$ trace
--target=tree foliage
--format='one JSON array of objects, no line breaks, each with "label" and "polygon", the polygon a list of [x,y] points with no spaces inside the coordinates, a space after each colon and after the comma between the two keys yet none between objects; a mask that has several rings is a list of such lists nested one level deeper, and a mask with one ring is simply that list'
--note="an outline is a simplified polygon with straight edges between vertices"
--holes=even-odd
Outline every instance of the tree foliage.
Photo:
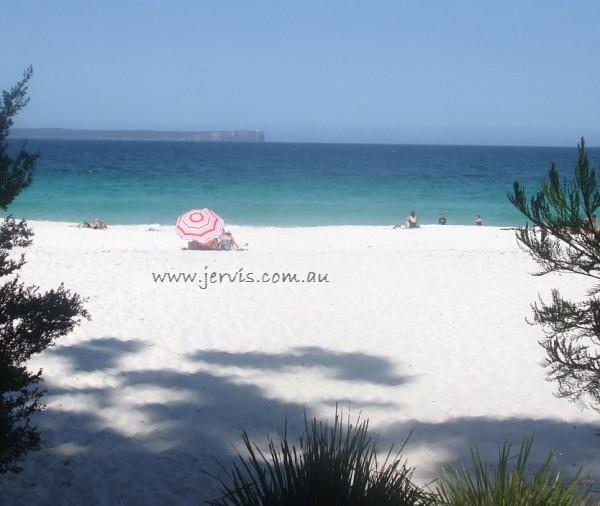
[{"label": "tree foliage", "polygon": [[0,207],[5,211],[8,206],[21,191],[31,184],[34,167],[39,154],[27,152],[24,144],[14,157],[9,156],[7,138],[15,115],[28,104],[29,100],[27,96],[27,85],[33,74],[33,70],[31,66],[26,69],[22,80],[9,90],[2,92],[2,101],[0,105]]},{"label": "tree foliage", "polygon": [[524,188],[516,181],[512,193],[508,195],[509,199],[533,226],[528,225],[517,232],[517,239],[522,248],[529,253],[542,269],[535,275],[542,275],[553,272],[571,273],[583,276],[590,280],[590,287],[584,300],[572,301],[563,298],[557,290],[552,290],[552,296],[549,302],[540,301],[532,306],[534,323],[542,325],[545,334],[540,343],[547,353],[543,364],[547,371],[548,380],[558,382],[557,396],[575,400],[588,401],[595,409],[600,410],[600,284],[600,231],[596,222],[595,215],[600,205],[600,192],[596,171],[590,167],[583,137],[578,145],[578,158],[572,180],[561,180],[556,165],[552,163],[549,173],[540,190],[528,199]]},{"label": "tree foliage", "polygon": [[[23,252],[15,257],[15,250],[31,245],[32,232],[24,220],[16,220],[8,215],[0,225],[0,277],[6,281],[0,287],[0,473],[19,469],[18,461],[26,452],[39,446],[40,435],[31,422],[30,416],[42,409],[42,370],[29,371],[25,364],[33,354],[39,353],[54,343],[56,339],[72,330],[82,318],[88,317],[80,297],[62,287],[42,293],[36,286],[26,286],[19,280],[18,271],[26,263]],[[38,154],[28,152],[23,144],[14,156],[10,154],[7,139],[15,115],[28,104],[27,85],[33,73],[30,66],[25,72],[22,80],[8,91],[3,91],[0,107],[0,207],[5,210],[20,192],[30,184]]]}]

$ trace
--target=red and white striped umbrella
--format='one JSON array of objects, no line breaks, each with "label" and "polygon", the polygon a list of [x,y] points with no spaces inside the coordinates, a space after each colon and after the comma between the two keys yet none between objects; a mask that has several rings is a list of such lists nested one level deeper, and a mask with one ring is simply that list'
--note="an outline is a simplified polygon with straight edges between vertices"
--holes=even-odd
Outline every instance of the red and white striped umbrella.
[{"label": "red and white striped umbrella", "polygon": [[191,210],[179,217],[176,224],[176,232],[182,238],[190,241],[195,240],[202,243],[220,236],[223,230],[224,224],[224,220],[211,210],[206,209],[200,210]]}]

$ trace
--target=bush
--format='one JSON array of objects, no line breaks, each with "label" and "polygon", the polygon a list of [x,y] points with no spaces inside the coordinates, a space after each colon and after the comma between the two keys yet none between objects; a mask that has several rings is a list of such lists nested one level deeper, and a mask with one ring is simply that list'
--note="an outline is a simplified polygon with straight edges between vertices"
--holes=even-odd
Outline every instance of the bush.
[{"label": "bush", "polygon": [[[463,466],[458,469],[449,466],[444,469],[437,486],[439,505],[470,506],[582,506],[586,504],[587,490],[581,490],[582,482],[576,477],[571,483],[567,483],[559,473],[553,474],[550,470],[552,455],[534,472],[528,475],[527,464],[532,445],[532,438],[523,440],[517,455],[511,457],[511,444],[504,444],[499,451],[499,459],[497,465],[491,465],[482,460],[478,450],[472,450],[472,471]],[[516,459],[514,466],[509,464]]]},{"label": "bush", "polygon": [[[55,340],[71,331],[88,314],[83,307],[84,299],[61,286],[56,289],[41,293],[36,286],[26,286],[19,280],[18,271],[25,263],[24,255],[14,258],[13,249],[29,246],[31,242],[32,232],[23,220],[18,221],[9,216],[0,223],[0,279],[4,282],[0,286],[0,473],[19,470],[19,459],[29,451],[39,447],[40,436],[29,418],[44,407],[41,399],[44,392],[38,386],[43,380],[41,370],[31,372],[26,367],[26,363],[33,354],[39,353],[53,344]],[[8,91],[4,91],[0,100],[0,209],[5,210],[19,193],[30,184],[38,155],[29,153],[24,144],[14,157],[9,156],[7,138],[15,116],[27,103],[27,84],[32,75],[32,70],[29,66],[20,82]]]},{"label": "bush", "polygon": [[277,444],[268,437],[269,459],[249,438],[246,432],[241,435],[248,454],[247,459],[238,454],[238,461],[229,473],[229,481],[219,479],[221,497],[207,503],[214,506],[247,506],[251,505],[288,506],[312,505],[343,506],[349,505],[380,506],[393,505],[397,506],[435,504],[431,495],[411,482],[412,472],[399,457],[402,449],[392,458],[392,448],[382,465],[378,465],[375,445],[367,433],[368,422],[358,420],[356,424],[344,423],[336,411],[334,424],[330,426],[314,419],[309,422],[305,416],[305,430],[298,447],[290,444],[286,430],[280,433]]},{"label": "bush", "polygon": [[544,334],[539,342],[546,352],[546,360],[542,363],[547,370],[547,380],[558,382],[557,396],[587,402],[595,409],[600,411],[600,291],[600,230],[596,215],[600,207],[600,186],[595,170],[590,167],[583,137],[578,146],[578,157],[573,177],[570,181],[560,179],[556,165],[552,164],[546,180],[539,191],[528,197],[524,189],[518,182],[514,182],[514,192],[508,196],[513,205],[524,215],[533,226],[520,229],[517,233],[518,244],[542,267],[537,276],[553,272],[576,274],[589,281],[588,297],[579,301],[566,300],[557,290],[552,290],[552,299],[548,302],[541,301],[533,306],[534,323],[541,324]]}]

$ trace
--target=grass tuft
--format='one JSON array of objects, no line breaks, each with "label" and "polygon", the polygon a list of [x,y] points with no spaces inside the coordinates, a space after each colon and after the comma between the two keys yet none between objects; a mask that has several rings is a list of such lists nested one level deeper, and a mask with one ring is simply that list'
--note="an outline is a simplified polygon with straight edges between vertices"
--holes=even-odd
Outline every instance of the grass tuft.
[{"label": "grass tuft", "polygon": [[412,471],[400,457],[404,444],[394,456],[392,447],[383,463],[378,463],[375,444],[368,434],[368,422],[358,419],[355,425],[351,424],[349,417],[345,423],[337,411],[333,425],[305,417],[305,430],[297,445],[290,443],[286,428],[280,433],[278,442],[268,437],[268,455],[264,454],[257,445],[251,442],[247,433],[243,431],[242,436],[247,453],[246,457],[239,455],[231,470],[225,470],[228,476],[224,479],[217,478],[220,484],[220,497],[207,503],[213,506],[356,506],[423,506],[435,504],[433,496],[412,483]]},{"label": "grass tuft", "polygon": [[553,474],[550,469],[552,457],[551,454],[535,472],[528,473],[527,465],[534,438],[527,438],[522,441],[518,454],[511,456],[511,445],[506,443],[499,449],[498,464],[491,465],[482,459],[477,449],[472,450],[472,469],[467,469],[463,464],[459,469],[449,466],[445,467],[436,487],[440,505],[465,506],[584,506],[589,492],[584,486],[583,481],[579,479],[580,473],[571,482],[566,482],[560,473]]}]

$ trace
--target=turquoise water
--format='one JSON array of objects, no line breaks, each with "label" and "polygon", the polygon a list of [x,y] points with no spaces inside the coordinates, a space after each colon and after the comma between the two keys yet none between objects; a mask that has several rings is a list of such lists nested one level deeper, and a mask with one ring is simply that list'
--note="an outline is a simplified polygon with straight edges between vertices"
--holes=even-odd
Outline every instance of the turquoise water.
[{"label": "turquoise water", "polygon": [[[414,209],[421,223],[436,223],[440,212],[446,213],[449,224],[472,224],[476,214],[481,214],[487,225],[519,225],[524,221],[505,198],[516,179],[532,191],[538,188],[553,160],[564,175],[571,175],[576,158],[576,148],[307,144],[266,143],[258,144],[77,141],[31,141],[28,147],[41,152],[33,185],[20,195],[9,210],[14,215],[38,220],[79,221],[99,217],[110,224],[174,224],[178,215],[192,208],[208,207],[220,214],[229,224],[269,226],[358,225],[387,225],[401,222]],[[600,158],[600,148],[588,150],[592,163]]]}]

